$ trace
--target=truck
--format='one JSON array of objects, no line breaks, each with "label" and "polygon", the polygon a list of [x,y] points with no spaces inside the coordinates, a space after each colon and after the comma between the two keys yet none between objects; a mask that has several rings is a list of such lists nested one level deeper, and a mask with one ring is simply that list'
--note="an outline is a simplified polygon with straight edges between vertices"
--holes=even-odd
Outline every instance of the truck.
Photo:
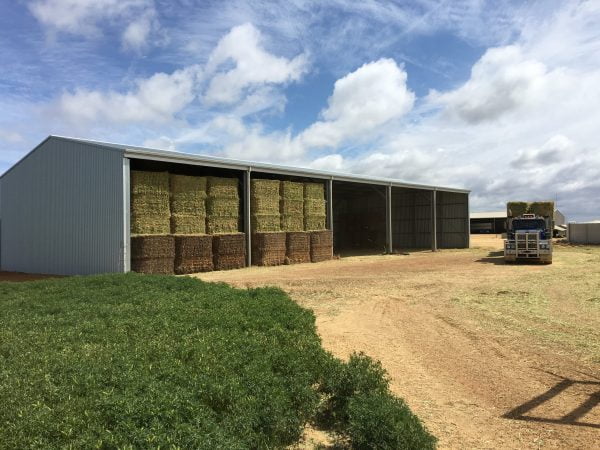
[{"label": "truck", "polygon": [[508,202],[507,207],[507,236],[504,242],[504,256],[505,262],[510,263],[521,261],[535,261],[546,264],[552,264],[552,243],[554,202]]}]

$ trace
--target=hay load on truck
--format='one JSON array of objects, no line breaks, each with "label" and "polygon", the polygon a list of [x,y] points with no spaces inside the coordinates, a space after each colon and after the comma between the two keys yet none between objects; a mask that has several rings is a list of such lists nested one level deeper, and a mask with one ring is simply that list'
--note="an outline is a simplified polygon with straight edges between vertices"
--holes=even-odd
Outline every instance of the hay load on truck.
[{"label": "hay load on truck", "polygon": [[507,238],[504,244],[504,260],[509,263],[520,261],[537,261],[547,264],[552,264],[552,236],[553,224],[554,202],[508,202],[507,207]]}]

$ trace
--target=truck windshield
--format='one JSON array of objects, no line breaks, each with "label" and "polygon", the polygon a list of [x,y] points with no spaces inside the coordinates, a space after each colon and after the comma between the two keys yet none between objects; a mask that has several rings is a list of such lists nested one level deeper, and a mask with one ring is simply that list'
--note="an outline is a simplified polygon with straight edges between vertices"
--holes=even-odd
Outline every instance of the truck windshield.
[{"label": "truck windshield", "polygon": [[512,226],[513,230],[543,230],[547,227],[543,219],[518,219],[514,220]]}]

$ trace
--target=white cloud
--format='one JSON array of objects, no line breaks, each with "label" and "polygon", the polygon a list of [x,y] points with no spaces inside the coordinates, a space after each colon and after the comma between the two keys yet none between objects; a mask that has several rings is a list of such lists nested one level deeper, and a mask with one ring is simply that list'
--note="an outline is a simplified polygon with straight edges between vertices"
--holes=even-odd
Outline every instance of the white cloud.
[{"label": "white cloud", "polygon": [[335,82],[333,93],[328,102],[328,106],[322,113],[323,120],[316,122],[303,132],[299,138],[307,147],[336,147],[346,139],[368,133],[392,119],[399,118],[408,112],[412,108],[415,96],[406,86],[407,73],[391,59],[382,59],[364,65]]},{"label": "white cloud", "polygon": [[[239,101],[243,94],[245,89],[270,84],[281,84],[298,80],[306,70],[307,64],[306,55],[302,54],[290,59],[275,56],[263,49],[261,33],[251,23],[233,27],[228,34],[221,39],[216,47],[212,52],[206,66],[206,71],[212,78],[204,96],[204,101],[209,105],[215,105],[222,104],[229,105]],[[226,69],[223,71],[218,71],[224,65]],[[231,63],[235,64],[233,68],[228,68]]]},{"label": "white cloud", "polygon": [[28,6],[32,15],[52,33],[63,32],[89,37],[101,34],[99,23],[118,23],[125,28],[122,37],[124,48],[138,50],[146,45],[151,32],[159,28],[153,0],[33,0]]},{"label": "white cloud", "polygon": [[575,148],[573,142],[568,138],[562,135],[556,135],[551,138],[539,148],[528,149],[521,152],[518,156],[509,163],[513,168],[522,168],[539,167],[543,168],[549,165],[566,162],[572,159]]},{"label": "white cloud", "polygon": [[310,167],[316,169],[324,170],[339,171],[345,169],[345,162],[343,156],[339,154],[330,154],[316,159],[310,163]]},{"label": "white cloud", "polygon": [[0,129],[0,140],[10,143],[18,143],[24,141],[23,137],[20,133],[13,131],[8,130]]},{"label": "white cloud", "polygon": [[148,122],[165,123],[174,119],[175,115],[181,111],[195,99],[195,88],[199,74],[199,68],[191,67],[176,71],[171,74],[158,73],[149,78],[137,80],[135,89],[126,93],[112,92],[105,93],[80,89],[72,93],[64,93],[59,100],[59,110],[69,120],[76,123],[102,121],[115,123]]}]

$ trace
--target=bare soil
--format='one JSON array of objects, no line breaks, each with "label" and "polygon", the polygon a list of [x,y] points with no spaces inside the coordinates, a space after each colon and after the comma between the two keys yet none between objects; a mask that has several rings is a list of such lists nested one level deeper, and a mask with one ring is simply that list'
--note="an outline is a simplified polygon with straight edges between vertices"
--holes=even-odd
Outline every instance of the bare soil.
[{"label": "bare soil", "polygon": [[390,374],[393,391],[404,399],[438,438],[441,448],[600,448],[600,248],[556,246],[553,265],[504,265],[501,254],[502,240],[493,236],[473,236],[471,249],[375,256],[350,257],[323,263],[263,268],[256,267],[226,272],[215,272],[196,275],[206,281],[223,281],[239,287],[273,285],[281,287],[300,304],[314,310],[324,346],[342,359],[355,351],[362,351],[381,361]]}]

